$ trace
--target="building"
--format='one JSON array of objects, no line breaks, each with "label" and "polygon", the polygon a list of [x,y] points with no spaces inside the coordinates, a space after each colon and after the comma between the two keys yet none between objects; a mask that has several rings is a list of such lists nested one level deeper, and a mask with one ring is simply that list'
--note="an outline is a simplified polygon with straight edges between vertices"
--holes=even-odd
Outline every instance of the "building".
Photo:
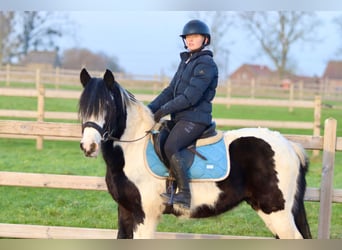
[{"label": "building", "polygon": [[250,81],[253,79],[268,79],[273,77],[275,73],[268,68],[267,66],[263,65],[247,64],[243,64],[230,75],[230,79],[234,81],[234,80],[239,81]]},{"label": "building", "polygon": [[323,79],[336,80],[342,81],[342,61],[329,61],[326,67],[322,77]]},{"label": "building", "polygon": [[342,61],[329,61],[326,67],[322,77],[322,82],[323,80],[326,89],[330,89],[329,88],[334,90],[336,94],[341,94],[342,92]]}]

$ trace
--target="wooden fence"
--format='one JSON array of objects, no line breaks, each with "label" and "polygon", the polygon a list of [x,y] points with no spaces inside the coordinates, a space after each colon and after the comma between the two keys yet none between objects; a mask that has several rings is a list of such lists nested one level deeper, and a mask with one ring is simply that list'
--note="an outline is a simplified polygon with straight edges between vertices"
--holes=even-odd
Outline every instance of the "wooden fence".
[{"label": "wooden fence", "polygon": [[[313,100],[315,95],[319,95],[325,100],[342,101],[342,82],[325,79],[319,81],[307,82],[300,81],[286,84],[277,79],[265,78],[257,78],[249,80],[240,80],[220,79],[219,85],[217,90],[219,94],[224,95],[229,98],[233,96],[238,96],[246,98],[265,98],[286,99],[291,100],[295,99],[300,100]],[[51,85],[56,89],[60,89],[66,86],[79,86],[79,76],[80,70],[74,70],[48,67],[43,65],[39,66],[29,67],[10,65],[0,65],[0,82],[4,82],[6,87],[11,87],[18,83],[23,84],[36,83],[37,87],[37,81],[45,85]],[[128,74],[121,72],[114,72],[116,80],[127,89],[142,89],[151,91],[156,94],[169,83],[170,78],[164,75],[138,75]],[[97,76],[102,76],[104,71],[92,71],[92,75]]]},{"label": "wooden fence", "polygon": [[[333,189],[333,178],[335,154],[336,151],[342,151],[342,137],[336,137],[337,120],[330,118],[325,121],[324,136],[292,135],[285,135],[288,139],[302,144],[306,149],[323,150],[322,171],[321,185],[320,188],[307,188],[305,196],[306,201],[320,201],[320,208],[317,239],[328,239],[330,234],[331,214],[331,210],[332,202],[342,203],[342,189]],[[59,188],[103,191],[107,190],[105,182],[103,177],[77,176],[23,173],[7,172],[2,171],[0,174],[0,186],[19,186],[49,188]],[[0,237],[29,238],[60,238],[64,239],[73,238],[79,239],[86,238],[114,238],[116,231],[117,230],[63,227],[28,225],[12,224],[0,223]],[[20,136],[52,136],[62,138],[80,139],[81,135],[81,128],[79,124],[59,123],[31,121],[22,121],[4,120],[0,122],[0,132],[4,134]],[[235,236],[186,234],[157,233],[157,238],[248,238],[252,237]]]},{"label": "wooden fence", "polygon": [[[213,102],[216,104],[224,104],[228,106],[235,105],[260,106],[288,107],[290,113],[295,108],[304,108],[313,109],[313,122],[281,121],[259,120],[233,119],[214,118],[218,126],[243,127],[259,127],[301,129],[312,129],[314,136],[319,136],[321,126],[320,122],[321,118],[321,110],[322,106],[321,99],[318,95],[314,101],[286,100],[255,99],[237,98],[232,98],[216,97]],[[53,112],[45,110],[45,99],[48,98],[71,99],[79,99],[81,92],[78,90],[67,90],[45,89],[44,85],[39,84],[37,89],[9,88],[0,88],[0,96],[31,97],[37,98],[37,111],[19,110],[12,110],[0,109],[0,117],[27,118],[35,119],[38,121],[46,121],[46,119],[69,120],[73,120],[77,121],[78,117],[77,112]],[[143,101],[150,101],[155,97],[154,95],[136,94],[136,99]],[[43,149],[43,137],[39,136],[37,139],[37,149]],[[0,133],[0,137],[9,136]],[[50,136],[49,139],[61,139]]]}]

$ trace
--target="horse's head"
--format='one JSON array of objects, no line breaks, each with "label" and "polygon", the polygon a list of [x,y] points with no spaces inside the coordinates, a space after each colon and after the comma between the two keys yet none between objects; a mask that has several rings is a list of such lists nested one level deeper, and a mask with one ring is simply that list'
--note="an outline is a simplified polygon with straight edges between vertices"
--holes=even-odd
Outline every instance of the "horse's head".
[{"label": "horse's head", "polygon": [[105,140],[110,136],[120,138],[124,131],[126,124],[126,104],[122,97],[122,89],[116,81],[111,71],[107,70],[102,78],[91,77],[85,68],[80,73],[80,80],[84,88],[79,101],[79,116],[82,123],[82,130],[83,136],[80,145],[86,156],[91,157],[95,157],[99,154],[101,141]]}]

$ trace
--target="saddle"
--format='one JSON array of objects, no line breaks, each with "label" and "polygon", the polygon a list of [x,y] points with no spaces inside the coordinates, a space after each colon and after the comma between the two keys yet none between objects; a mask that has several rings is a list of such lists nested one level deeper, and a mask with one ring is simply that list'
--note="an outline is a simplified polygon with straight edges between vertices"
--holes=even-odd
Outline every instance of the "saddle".
[{"label": "saddle", "polygon": [[[203,146],[215,143],[222,139],[223,135],[222,131],[216,131],[216,122],[213,122],[202,134],[194,143],[190,145],[185,149],[180,152],[182,157],[185,161],[188,168],[193,164],[194,159],[195,155],[199,156],[201,159],[206,160],[206,157],[197,151],[195,147]],[[169,120],[164,120],[161,124],[157,133],[153,133],[152,139],[153,143],[154,149],[161,162],[170,170],[169,164],[163,149],[167,138],[175,123]]]}]

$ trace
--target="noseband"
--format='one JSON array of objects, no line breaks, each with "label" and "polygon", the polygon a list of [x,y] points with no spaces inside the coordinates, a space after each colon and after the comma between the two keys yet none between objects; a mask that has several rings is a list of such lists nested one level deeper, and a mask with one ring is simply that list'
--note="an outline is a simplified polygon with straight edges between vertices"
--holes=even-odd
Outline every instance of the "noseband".
[{"label": "noseband", "polygon": [[101,137],[103,137],[104,131],[102,127],[97,124],[93,122],[88,121],[82,124],[82,135],[83,133],[85,128],[88,127],[94,128],[96,130],[100,133]]},{"label": "noseband", "polygon": [[120,140],[111,136],[111,135],[113,131],[110,132],[104,129],[100,126],[94,122],[88,121],[82,124],[82,135],[84,131],[84,129],[88,127],[93,128],[98,131],[101,136],[101,141],[107,141],[111,139],[112,140]]},{"label": "noseband", "polygon": [[101,136],[101,141],[105,142],[109,140],[120,142],[135,142],[140,140],[144,138],[149,134],[157,133],[157,131],[152,130],[153,128],[147,131],[145,131],[145,135],[139,138],[131,140],[121,140],[118,138],[112,136],[113,131],[109,131],[105,130],[100,126],[94,122],[88,121],[82,124],[82,135],[83,133],[85,128],[88,127],[93,128],[99,132]]}]

